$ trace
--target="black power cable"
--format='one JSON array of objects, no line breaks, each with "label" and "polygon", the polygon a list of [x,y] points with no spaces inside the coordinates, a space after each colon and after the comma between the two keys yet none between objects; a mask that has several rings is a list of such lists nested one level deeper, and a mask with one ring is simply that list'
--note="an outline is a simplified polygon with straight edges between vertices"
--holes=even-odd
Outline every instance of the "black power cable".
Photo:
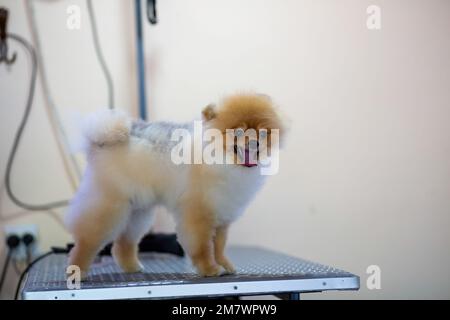
[{"label": "black power cable", "polygon": [[26,248],[26,261],[28,265],[31,261],[32,257],[32,250],[33,245],[35,242],[35,238],[32,234],[28,233],[25,233],[22,237],[21,241],[23,242]]},{"label": "black power cable", "polygon": [[7,250],[8,250],[7,254],[2,271],[0,278],[0,293],[1,293],[4,283],[5,278],[7,273],[13,250],[15,250],[15,248],[17,248],[20,243],[20,239],[18,236],[14,235],[10,235],[7,239],[6,243],[7,245]]},{"label": "black power cable", "polygon": [[18,300],[20,290],[23,280],[26,275],[36,263],[48,256],[54,253],[53,250],[52,250],[40,256],[31,262],[25,269],[20,276],[16,289],[15,293],[14,300]]},{"label": "black power cable", "polygon": [[0,279],[0,293],[1,293],[5,279],[7,272],[8,268],[11,258],[12,253],[11,250],[8,249],[7,254],[3,267]]}]

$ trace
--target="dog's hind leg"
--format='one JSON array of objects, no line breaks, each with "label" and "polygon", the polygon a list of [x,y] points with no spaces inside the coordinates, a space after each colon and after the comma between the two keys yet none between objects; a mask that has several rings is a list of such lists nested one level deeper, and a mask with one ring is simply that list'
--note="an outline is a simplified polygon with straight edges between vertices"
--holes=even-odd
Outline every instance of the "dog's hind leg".
[{"label": "dog's hind leg", "polygon": [[90,266],[99,250],[110,241],[114,239],[115,235],[121,229],[129,206],[128,200],[115,193],[109,194],[103,193],[90,193],[88,197],[82,197],[78,196],[74,201],[78,202],[71,207],[71,212],[75,217],[72,222],[71,228],[74,237],[75,245],[71,251],[69,257],[69,265],[77,265],[80,269],[82,278],[86,278]]},{"label": "dog's hind leg", "polygon": [[113,256],[116,262],[121,268],[125,272],[131,273],[135,272],[142,271],[143,267],[138,258],[138,245],[143,236],[149,231],[153,221],[153,213],[150,207],[146,207],[148,208],[133,209],[130,215],[126,226],[123,232],[115,239],[112,250]]}]

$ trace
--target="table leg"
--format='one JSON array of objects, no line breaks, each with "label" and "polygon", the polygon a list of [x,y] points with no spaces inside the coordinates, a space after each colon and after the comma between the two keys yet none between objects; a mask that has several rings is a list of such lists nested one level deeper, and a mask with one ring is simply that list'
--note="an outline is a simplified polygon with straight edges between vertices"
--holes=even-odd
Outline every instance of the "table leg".
[{"label": "table leg", "polygon": [[300,300],[300,293],[296,292],[293,292],[289,293],[289,300]]}]

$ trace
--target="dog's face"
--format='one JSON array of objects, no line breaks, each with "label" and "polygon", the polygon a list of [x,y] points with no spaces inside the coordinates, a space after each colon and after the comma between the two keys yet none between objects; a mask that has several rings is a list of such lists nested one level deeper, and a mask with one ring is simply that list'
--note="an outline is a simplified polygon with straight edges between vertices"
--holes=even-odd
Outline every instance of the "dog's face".
[{"label": "dog's face", "polygon": [[259,162],[270,156],[273,148],[277,148],[285,133],[285,128],[275,106],[268,96],[256,94],[239,94],[225,98],[219,106],[211,105],[207,106],[202,112],[203,118],[208,127],[217,129],[223,134],[224,151],[227,159],[233,159],[232,163],[249,167],[257,166]]}]

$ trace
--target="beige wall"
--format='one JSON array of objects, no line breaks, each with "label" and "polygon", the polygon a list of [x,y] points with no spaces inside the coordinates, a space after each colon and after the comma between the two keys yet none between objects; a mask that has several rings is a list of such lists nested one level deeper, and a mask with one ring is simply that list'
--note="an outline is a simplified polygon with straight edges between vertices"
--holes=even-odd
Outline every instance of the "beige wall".
[{"label": "beige wall", "polygon": [[[417,0],[365,1],[234,0],[228,1],[194,0],[159,0],[160,25],[145,28],[149,113],[152,119],[186,120],[198,115],[200,108],[224,94],[241,89],[252,89],[272,95],[292,121],[290,138],[282,156],[279,174],[273,177],[232,231],[231,242],[264,246],[345,269],[361,275],[361,290],[357,293],[333,293],[308,295],[315,298],[450,298],[450,255],[448,249],[450,242],[450,130],[447,123],[450,118],[450,2]],[[38,1],[36,6],[52,90],[61,113],[67,114],[74,110],[89,111],[106,105],[106,87],[94,55],[84,1]],[[18,194],[29,201],[42,202],[71,196],[72,190],[67,181],[49,125],[39,85],[32,115],[15,165],[13,185]],[[102,44],[114,78],[117,105],[136,113],[133,14],[131,1],[95,0]],[[0,173],[3,177],[7,153],[24,104],[27,69],[23,57],[8,71],[0,66]],[[1,223],[37,223],[40,228],[42,249],[68,241],[70,237],[46,214],[35,214]],[[0,5],[7,5],[11,11],[10,31],[30,37],[22,1],[0,0]],[[83,9],[82,29],[78,32],[65,29],[66,9],[69,4],[79,4]],[[372,32],[366,28],[366,7],[371,4],[380,5],[382,12],[382,30]],[[367,266],[377,264],[382,269],[382,289],[369,291],[365,286]],[[20,212],[7,198],[3,189],[0,200],[0,215],[10,217]],[[161,217],[159,229],[170,230],[171,222]]]}]

